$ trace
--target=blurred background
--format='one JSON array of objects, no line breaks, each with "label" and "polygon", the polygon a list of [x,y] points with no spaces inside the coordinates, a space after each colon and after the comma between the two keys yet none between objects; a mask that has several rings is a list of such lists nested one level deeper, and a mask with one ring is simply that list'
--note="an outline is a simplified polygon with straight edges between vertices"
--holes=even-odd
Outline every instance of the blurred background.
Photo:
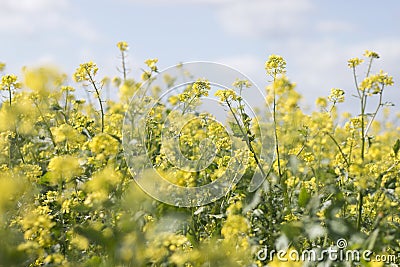
[{"label": "blurred background", "polygon": [[[269,79],[265,74],[264,63],[270,54],[281,54],[288,62],[288,77],[297,84],[297,88],[304,97],[302,108],[313,109],[315,100],[318,96],[327,96],[333,87],[344,89],[348,99],[355,93],[352,72],[347,66],[347,60],[352,57],[361,56],[366,49],[378,52],[381,57],[372,68],[375,73],[381,69],[394,76],[395,86],[387,89],[385,98],[400,105],[400,1],[388,0],[380,2],[369,0],[360,1],[272,0],[167,0],[117,0],[113,1],[99,0],[76,1],[72,0],[0,0],[0,62],[7,62],[6,73],[20,74],[22,66],[39,66],[45,64],[54,65],[71,75],[78,65],[85,61],[92,60],[98,64],[101,75],[113,76],[119,75],[117,67],[120,63],[119,52],[116,46],[117,41],[127,41],[130,46],[128,62],[132,77],[138,79],[145,59],[158,57],[160,70],[180,62],[203,60],[224,63],[239,70],[250,77],[260,88],[264,88]],[[357,113],[351,101],[341,105],[342,109]],[[365,75],[365,70],[360,68],[359,75]],[[394,111],[399,111],[399,107],[394,107]]]}]

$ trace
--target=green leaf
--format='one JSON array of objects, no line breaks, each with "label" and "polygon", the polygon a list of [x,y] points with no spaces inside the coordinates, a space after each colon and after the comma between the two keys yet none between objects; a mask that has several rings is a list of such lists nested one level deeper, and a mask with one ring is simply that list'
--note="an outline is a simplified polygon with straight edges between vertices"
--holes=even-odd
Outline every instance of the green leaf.
[{"label": "green leaf", "polygon": [[233,133],[233,136],[237,137],[244,138],[244,136],[240,128],[237,124],[233,122],[229,122],[230,127]]},{"label": "green leaf", "polygon": [[290,239],[288,240],[292,240],[302,235],[303,225],[301,222],[297,221],[298,222],[292,222],[282,225],[282,232]]},{"label": "green leaf", "polygon": [[400,149],[400,139],[397,139],[397,140],[394,145],[393,148],[393,150],[396,156],[397,156],[398,153]]},{"label": "green leaf", "polygon": [[299,206],[304,208],[308,203],[310,199],[311,195],[310,194],[305,187],[302,187],[300,190],[298,201],[298,204]]}]

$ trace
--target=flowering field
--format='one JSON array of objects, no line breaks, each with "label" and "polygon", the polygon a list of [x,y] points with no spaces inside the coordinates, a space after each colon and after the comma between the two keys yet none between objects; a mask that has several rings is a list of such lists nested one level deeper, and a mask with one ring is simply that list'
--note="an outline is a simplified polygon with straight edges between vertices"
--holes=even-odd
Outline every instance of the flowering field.
[{"label": "flowering field", "polygon": [[[400,264],[400,212],[399,208],[400,186],[400,144],[398,116],[391,111],[392,104],[385,99],[384,92],[395,88],[392,77],[383,71],[372,73],[370,68],[379,57],[378,53],[366,51],[362,57],[348,60],[349,71],[354,73],[354,89],[343,90],[336,88],[316,100],[315,112],[305,114],[299,106],[301,96],[295,89],[295,84],[285,76],[286,62],[281,56],[271,55],[265,63],[266,77],[270,82],[265,89],[265,110],[258,111],[258,117],[267,119],[257,121],[245,107],[241,92],[252,90],[250,81],[234,80],[231,89],[212,90],[212,84],[205,77],[187,85],[182,91],[168,96],[167,101],[158,101],[145,116],[145,125],[130,132],[146,136],[144,144],[126,150],[124,129],[131,110],[141,113],[141,104],[150,99],[160,99],[161,90],[151,83],[158,72],[156,59],[147,60],[140,80],[129,77],[125,60],[129,45],[121,41],[117,46],[121,54],[120,77],[99,77],[97,64],[90,62],[81,64],[73,75],[67,75],[50,68],[24,68],[20,77],[7,73],[6,64],[0,64],[2,101],[0,108],[0,266],[267,266],[377,266]],[[164,203],[143,192],[135,180],[150,178],[135,171],[126,155],[144,148],[153,169],[171,183],[186,188],[200,187],[218,180],[222,175],[233,176],[236,161],[244,166],[240,179],[231,184],[227,193],[205,205],[176,205]],[[227,113],[228,121],[224,127],[210,113],[193,114],[203,98],[213,94]],[[348,255],[345,251],[359,251],[363,257],[332,258],[329,254],[310,260],[294,256],[310,249],[318,255],[329,249]],[[170,157],[178,146],[184,158],[206,165],[194,171],[176,166]],[[358,98],[359,114],[339,113],[336,108],[349,97]],[[271,140],[271,158],[261,156],[264,142],[262,136]],[[104,95],[105,88],[119,92],[119,100],[105,100]],[[164,76],[164,80],[172,88],[176,77]],[[139,98],[142,88],[149,89],[150,95]],[[259,185],[249,190],[257,172]],[[88,94],[87,100],[79,98],[78,90]],[[163,129],[168,117],[169,129]],[[203,153],[210,153],[205,162]]]}]

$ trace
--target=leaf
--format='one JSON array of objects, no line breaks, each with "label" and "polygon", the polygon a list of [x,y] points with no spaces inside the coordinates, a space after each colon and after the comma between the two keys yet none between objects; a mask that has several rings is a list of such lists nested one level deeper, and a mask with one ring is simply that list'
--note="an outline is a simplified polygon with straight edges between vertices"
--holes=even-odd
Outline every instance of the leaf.
[{"label": "leaf", "polygon": [[303,224],[301,222],[297,221],[296,222],[292,222],[282,225],[282,232],[291,240],[295,239],[297,237],[301,236],[303,228]]},{"label": "leaf", "polygon": [[233,136],[243,138],[244,136],[240,128],[237,124],[233,122],[229,122],[230,127],[233,133]]},{"label": "leaf", "polygon": [[395,154],[396,157],[400,149],[400,139],[397,139],[397,140],[394,145],[393,148],[393,150]]},{"label": "leaf", "polygon": [[308,203],[311,196],[310,194],[305,187],[302,187],[300,190],[298,201],[298,204],[299,206],[304,208]]}]

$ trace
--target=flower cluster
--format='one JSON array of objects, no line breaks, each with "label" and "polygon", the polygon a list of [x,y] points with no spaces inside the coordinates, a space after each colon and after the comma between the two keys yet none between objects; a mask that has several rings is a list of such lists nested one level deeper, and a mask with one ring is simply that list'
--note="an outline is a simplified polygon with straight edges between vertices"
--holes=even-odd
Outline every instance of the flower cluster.
[{"label": "flower cluster", "polygon": [[344,102],[345,99],[344,98],[345,92],[343,90],[335,88],[333,88],[332,90],[331,88],[331,93],[328,97],[328,100],[331,102],[336,103],[340,103]]},{"label": "flower cluster", "polygon": [[123,52],[127,51],[129,47],[127,42],[123,41],[121,41],[117,43],[117,46],[120,51]]},{"label": "flower cluster", "polygon": [[377,94],[382,92],[384,86],[389,86],[393,85],[393,77],[388,75],[389,74],[385,73],[381,70],[378,74],[372,75],[368,77],[367,77],[361,82],[360,87],[359,87],[361,91],[366,91],[372,94]]},{"label": "flower cluster", "polygon": [[279,74],[284,74],[286,71],[286,63],[285,59],[281,56],[277,55],[270,55],[268,59],[265,64],[265,68],[267,72],[267,74],[273,76],[271,77],[276,77],[278,73]]},{"label": "flower cluster", "polygon": [[[265,108],[258,111],[265,120],[257,121],[247,114],[242,95],[243,90],[252,90],[250,82],[242,80],[233,81],[232,89],[217,90],[215,95],[228,113],[226,127],[208,112],[192,112],[212,90],[211,81],[199,79],[171,95],[163,103],[158,85],[153,84],[153,74],[157,73],[157,59],[146,60],[142,79],[128,78],[124,62],[120,77],[98,78],[98,66],[92,62],[81,64],[71,78],[51,68],[24,69],[21,77],[5,74],[1,79],[1,88],[6,100],[0,105],[0,266],[266,266],[301,266],[301,262],[280,262],[277,258],[259,259],[256,252],[262,247],[278,246],[301,252],[311,247],[330,248],[338,238],[346,238],[352,248],[372,250],[375,254],[400,252],[400,218],[398,210],[400,191],[400,153],[399,126],[395,116],[383,103],[383,92],[394,84],[392,76],[384,72],[371,73],[371,65],[380,55],[368,50],[364,55],[368,60],[354,58],[347,61],[355,80],[355,95],[360,104],[360,112],[356,114],[338,112],[334,105],[344,102],[345,91],[334,87],[328,95],[317,99],[317,111],[303,111],[298,104],[301,98],[294,83],[285,76],[286,62],[281,56],[271,55],[265,64],[267,75],[275,78],[266,88],[266,101],[273,116]],[[146,115],[144,124],[133,127],[130,132],[146,139],[145,145],[132,142],[127,153],[144,153],[159,175],[175,185],[186,187],[201,186],[212,183],[223,175],[236,175],[233,163],[241,159],[245,164],[242,178],[224,197],[204,206],[187,208],[175,207],[156,201],[143,192],[134,181],[137,174],[129,171],[128,165],[139,163],[126,161],[122,149],[123,137],[121,128],[130,98],[137,114],[142,114],[144,105],[151,102],[155,105]],[[107,99],[100,94],[102,87],[119,90],[120,100]],[[249,192],[249,185],[257,174],[266,180],[255,192]],[[356,73],[366,63],[367,76],[359,82]],[[149,93],[142,98],[131,96],[142,89],[144,84]],[[124,56],[128,48],[127,42],[118,42],[117,47]],[[96,94],[80,99],[81,90],[94,90]],[[177,78],[165,76],[167,88],[172,88]],[[272,153],[270,162],[260,156],[265,149]],[[271,147],[264,146],[262,138],[268,140]],[[361,262],[362,266],[375,266],[371,263]],[[0,62],[0,73],[6,66]]]},{"label": "flower cluster", "polygon": [[94,78],[96,75],[98,71],[98,67],[97,66],[94,62],[90,61],[89,62],[81,64],[80,64],[79,68],[76,69],[76,71],[73,76],[75,81],[80,82],[84,81],[88,81],[91,82]]}]

